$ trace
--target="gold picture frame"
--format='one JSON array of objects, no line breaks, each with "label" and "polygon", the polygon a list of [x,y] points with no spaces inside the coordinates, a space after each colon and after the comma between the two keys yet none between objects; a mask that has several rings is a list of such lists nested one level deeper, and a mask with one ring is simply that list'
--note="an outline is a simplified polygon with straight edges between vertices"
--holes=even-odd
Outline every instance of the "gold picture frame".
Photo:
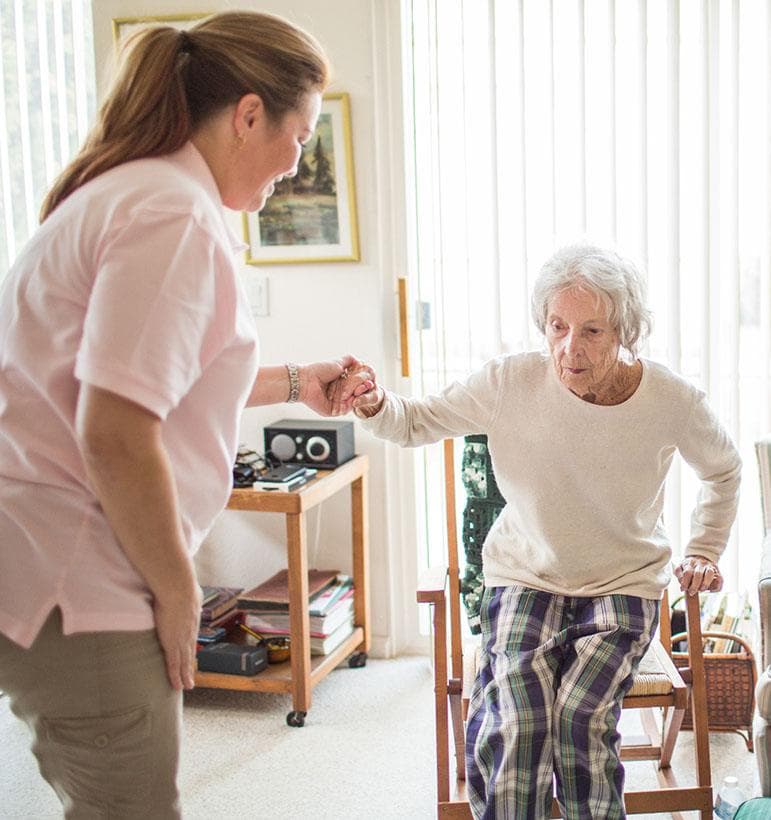
[{"label": "gold picture frame", "polygon": [[213,12],[197,12],[199,13],[139,16],[112,18],[112,25],[113,41],[116,49],[123,38],[146,25],[159,24],[172,26],[181,30],[185,30],[203,18],[210,16]]},{"label": "gold picture frame", "polygon": [[303,149],[296,176],[281,182],[260,212],[243,213],[244,240],[247,244],[246,263],[252,265],[296,264],[304,263],[360,261],[360,257],[351,129],[350,102],[348,93],[324,94],[318,123],[314,134]]}]

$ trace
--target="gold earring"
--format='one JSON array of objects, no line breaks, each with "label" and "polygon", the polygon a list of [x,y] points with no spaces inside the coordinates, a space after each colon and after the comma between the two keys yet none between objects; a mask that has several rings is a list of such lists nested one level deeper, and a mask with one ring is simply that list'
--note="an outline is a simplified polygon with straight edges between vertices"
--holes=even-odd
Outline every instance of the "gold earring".
[{"label": "gold earring", "polygon": [[240,150],[244,147],[246,140],[245,135],[241,133],[237,133],[237,146],[238,150]]}]

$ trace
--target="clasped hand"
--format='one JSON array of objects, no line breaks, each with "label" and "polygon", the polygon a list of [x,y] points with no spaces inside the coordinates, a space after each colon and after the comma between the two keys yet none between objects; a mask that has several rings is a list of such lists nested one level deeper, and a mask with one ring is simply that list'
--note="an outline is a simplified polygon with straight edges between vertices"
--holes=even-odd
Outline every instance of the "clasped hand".
[{"label": "clasped hand", "polygon": [[353,409],[355,399],[374,388],[374,372],[354,356],[348,354],[337,360],[320,362],[301,366],[299,371],[300,389],[300,400],[309,407],[321,415],[328,416],[344,415]]},{"label": "clasped hand", "polygon": [[[383,389],[376,382],[376,376],[372,367],[349,355],[333,363],[322,363],[308,366],[308,370],[324,368],[324,372],[317,372],[319,398],[316,403],[310,403],[306,397],[305,404],[326,415],[340,415],[355,409],[360,415],[369,416],[378,411],[384,395]],[[337,366],[339,370],[333,371],[329,366]]]}]

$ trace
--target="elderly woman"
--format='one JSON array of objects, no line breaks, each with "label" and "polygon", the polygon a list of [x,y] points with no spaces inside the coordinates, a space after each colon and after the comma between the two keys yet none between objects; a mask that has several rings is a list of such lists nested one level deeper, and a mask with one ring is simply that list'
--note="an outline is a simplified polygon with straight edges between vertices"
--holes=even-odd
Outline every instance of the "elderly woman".
[{"label": "elderly woman", "polygon": [[410,400],[376,387],[354,401],[355,410],[374,434],[408,447],[471,433],[486,433],[498,485],[507,503],[485,541],[483,555],[485,590],[481,611],[483,640],[481,664],[471,698],[467,730],[468,787],[473,815],[478,818],[549,818],[553,774],[563,817],[617,819],[625,816],[617,724],[621,701],[656,630],[662,593],[670,579],[671,546],[662,521],[665,480],[675,452],[679,452],[702,482],[684,560],[674,571],[684,591],[719,590],[723,582],[716,563],[724,549],[736,511],[741,462],[736,449],[699,390],[661,364],[639,357],[638,350],[650,327],[642,278],[632,263],[598,247],[576,246],[560,250],[541,268],[532,299],[533,318],[546,339],[548,351],[501,356],[438,395]]}]

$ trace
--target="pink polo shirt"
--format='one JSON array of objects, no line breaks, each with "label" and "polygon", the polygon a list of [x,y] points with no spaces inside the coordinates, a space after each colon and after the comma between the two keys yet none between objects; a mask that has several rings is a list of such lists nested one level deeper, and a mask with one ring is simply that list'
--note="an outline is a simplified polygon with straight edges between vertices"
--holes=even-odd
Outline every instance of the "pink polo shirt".
[{"label": "pink polo shirt", "polygon": [[65,632],[150,629],[153,625],[151,594],[117,541],[88,482],[74,433],[75,410],[80,381],[113,391],[151,410],[163,420],[163,436],[177,483],[185,538],[191,551],[196,550],[229,496],[238,438],[238,421],[257,372],[258,347],[255,326],[234,266],[233,252],[243,247],[226,225],[216,184],[201,154],[190,142],[174,155],[130,162],[110,170],[74,192],[46,220],[20,254],[0,291],[0,631],[24,647],[30,646],[51,608],[60,605]]}]

